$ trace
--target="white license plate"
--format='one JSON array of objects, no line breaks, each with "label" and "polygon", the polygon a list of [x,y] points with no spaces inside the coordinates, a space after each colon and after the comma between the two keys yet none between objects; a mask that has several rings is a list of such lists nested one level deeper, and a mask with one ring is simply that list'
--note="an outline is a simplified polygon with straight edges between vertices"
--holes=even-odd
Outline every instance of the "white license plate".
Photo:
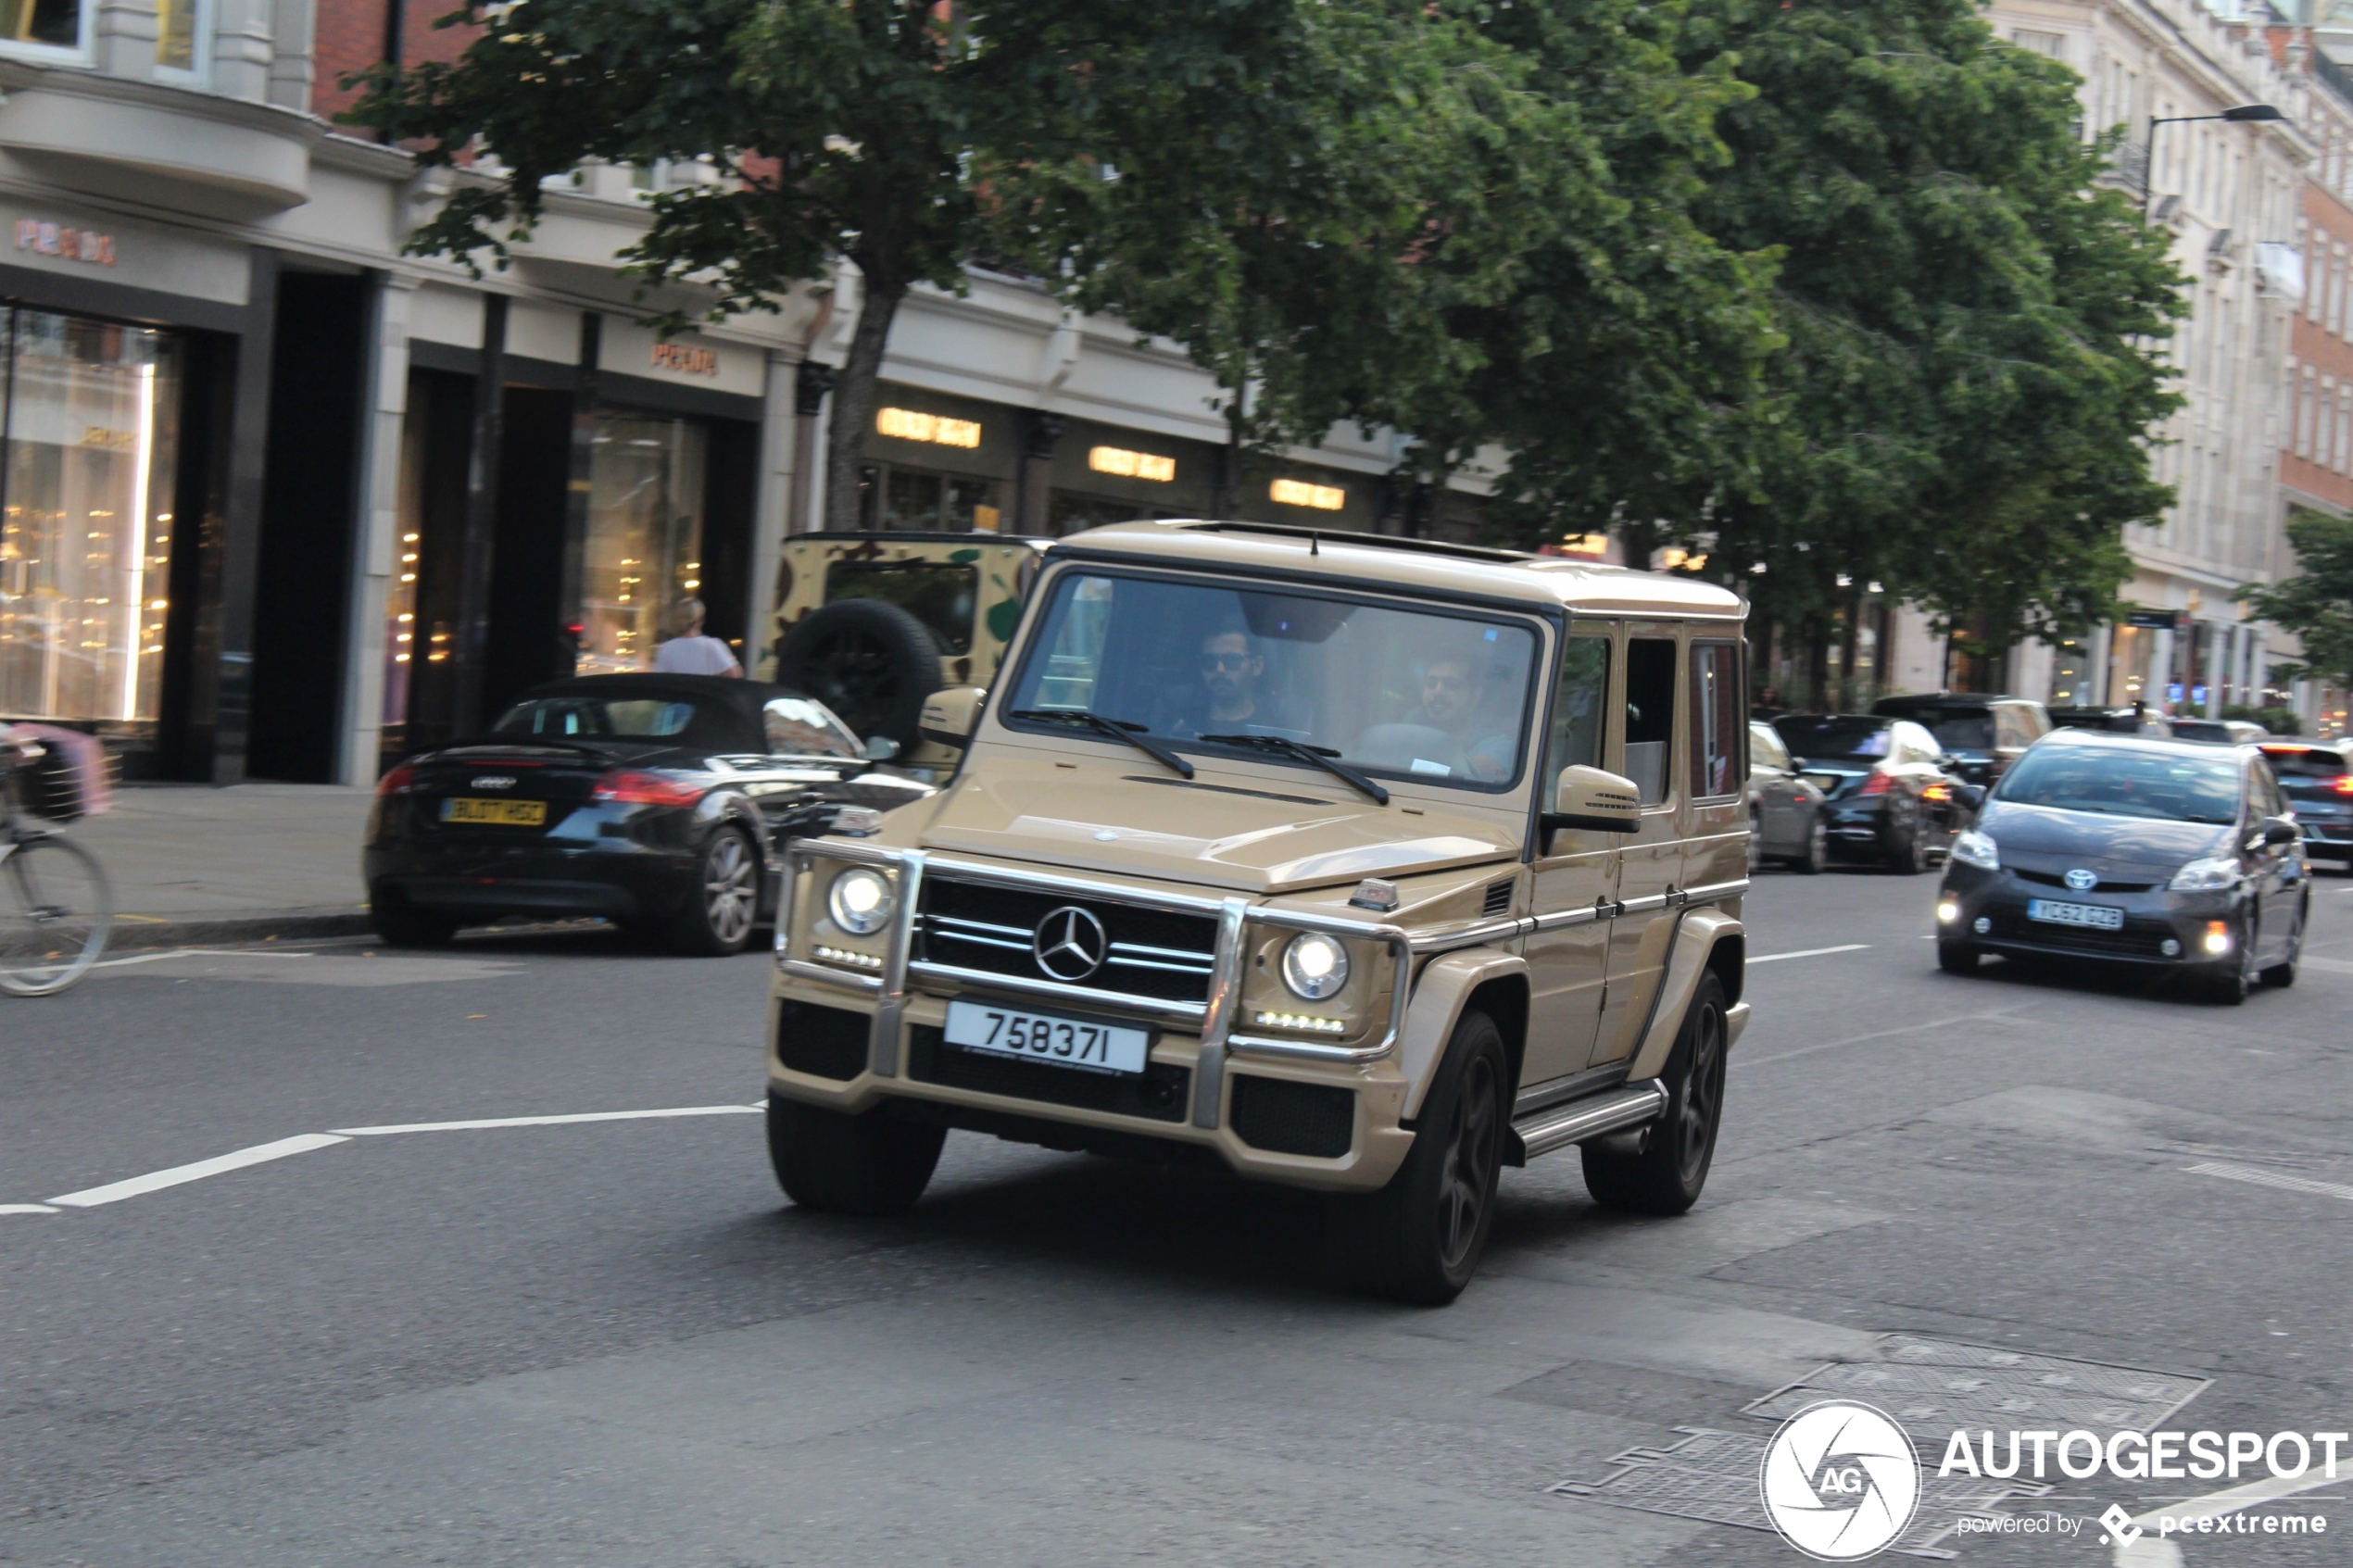
[{"label": "white license plate", "polygon": [[944,1038],[950,1044],[968,1049],[1096,1072],[1142,1073],[1146,1067],[1150,1040],[1147,1031],[963,1000],[950,1001]]},{"label": "white license plate", "polygon": [[2103,930],[2120,930],[2123,924],[2123,911],[2118,908],[2039,899],[2029,901],[2028,913],[2030,920],[2057,924]]}]

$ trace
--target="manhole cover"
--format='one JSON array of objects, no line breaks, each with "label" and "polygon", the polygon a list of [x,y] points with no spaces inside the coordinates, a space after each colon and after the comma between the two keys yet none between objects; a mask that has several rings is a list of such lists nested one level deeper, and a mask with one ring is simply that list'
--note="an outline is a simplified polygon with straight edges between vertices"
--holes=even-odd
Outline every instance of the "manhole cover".
[{"label": "manhole cover", "polygon": [[1778,1423],[1820,1399],[1861,1399],[1887,1411],[1902,1422],[1942,1428],[2009,1429],[2048,1426],[2151,1430],[2209,1385],[2210,1379],[1897,1335],[1881,1340],[1881,1360],[1834,1362],[1744,1407],[1743,1413]]}]

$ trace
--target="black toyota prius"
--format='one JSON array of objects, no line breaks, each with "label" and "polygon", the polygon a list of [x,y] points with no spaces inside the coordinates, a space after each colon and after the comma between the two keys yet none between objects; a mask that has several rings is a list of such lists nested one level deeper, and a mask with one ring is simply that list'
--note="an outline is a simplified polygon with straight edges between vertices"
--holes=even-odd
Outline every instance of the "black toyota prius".
[{"label": "black toyota prius", "polygon": [[1940,965],[1951,973],[1974,971],[1983,954],[2096,960],[2179,973],[2221,1000],[2242,1001],[2256,980],[2281,987],[2293,984],[2309,911],[2309,876],[2294,814],[2259,749],[2063,729],[2036,741],[2003,776],[1974,823],[1955,840],[1936,909]]},{"label": "black toyota prius", "polygon": [[363,869],[377,932],[396,946],[439,945],[462,925],[487,923],[508,915],[601,916],[686,953],[722,955],[741,950],[773,901],[771,869],[786,837],[825,832],[843,805],[886,809],[932,792],[929,786],[875,766],[864,746],[818,700],[753,681],[668,674],[614,674],[560,680],[528,691],[482,735],[409,759],[381,780],[363,849]]}]

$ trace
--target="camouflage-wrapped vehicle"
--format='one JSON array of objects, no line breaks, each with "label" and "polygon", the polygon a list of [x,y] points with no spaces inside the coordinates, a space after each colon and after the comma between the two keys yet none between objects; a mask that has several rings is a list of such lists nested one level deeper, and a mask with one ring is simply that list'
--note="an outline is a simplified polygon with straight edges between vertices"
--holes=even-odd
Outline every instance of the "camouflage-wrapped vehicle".
[{"label": "camouflage-wrapped vehicle", "polygon": [[1050,539],[956,533],[836,532],[795,535],[783,546],[766,650],[753,674],[819,697],[862,738],[886,737],[898,745],[900,763],[915,770],[952,768],[956,752],[919,735],[918,720],[926,698],[944,687],[986,686],[992,682],[1021,613],[1021,604]]}]

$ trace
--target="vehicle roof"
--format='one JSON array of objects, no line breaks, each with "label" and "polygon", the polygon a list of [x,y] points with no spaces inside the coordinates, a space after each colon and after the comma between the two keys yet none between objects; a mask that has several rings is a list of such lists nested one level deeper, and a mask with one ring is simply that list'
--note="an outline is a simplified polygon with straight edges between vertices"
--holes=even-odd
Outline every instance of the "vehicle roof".
[{"label": "vehicle roof", "polygon": [[2011,696],[1939,692],[1941,693],[1899,695],[1878,699],[1873,706],[1875,712],[1893,714],[1920,709],[1988,708],[1996,705],[2037,705],[2034,699]]},{"label": "vehicle roof", "polygon": [[2229,749],[2244,757],[2259,749],[2254,743],[2207,742],[2099,730],[2056,728],[2033,743],[2036,749],[2046,746],[2132,749],[2158,754],[2212,756],[2220,750]]},{"label": "vehicle roof", "polygon": [[854,542],[881,545],[916,545],[943,544],[965,546],[997,545],[1026,546],[1040,553],[1057,542],[1052,536],[1013,534],[983,531],[866,530],[814,531],[790,535],[784,544]]},{"label": "vehicle roof", "polygon": [[534,686],[512,700],[519,701],[562,696],[610,695],[671,696],[707,701],[736,714],[756,713],[766,702],[779,696],[803,695],[791,688],[743,678],[653,671],[637,671],[569,677]]},{"label": "vehicle roof", "polygon": [[1577,612],[1704,618],[1737,621],[1746,614],[1746,603],[1728,589],[1680,573],[1642,571],[1523,552],[1356,533],[1213,520],[1165,520],[1109,524],[1060,540],[1050,556],[1108,557],[1181,569],[1213,564],[1250,571],[1317,577],[1405,592],[1513,600],[1536,608],[1560,607]]}]

